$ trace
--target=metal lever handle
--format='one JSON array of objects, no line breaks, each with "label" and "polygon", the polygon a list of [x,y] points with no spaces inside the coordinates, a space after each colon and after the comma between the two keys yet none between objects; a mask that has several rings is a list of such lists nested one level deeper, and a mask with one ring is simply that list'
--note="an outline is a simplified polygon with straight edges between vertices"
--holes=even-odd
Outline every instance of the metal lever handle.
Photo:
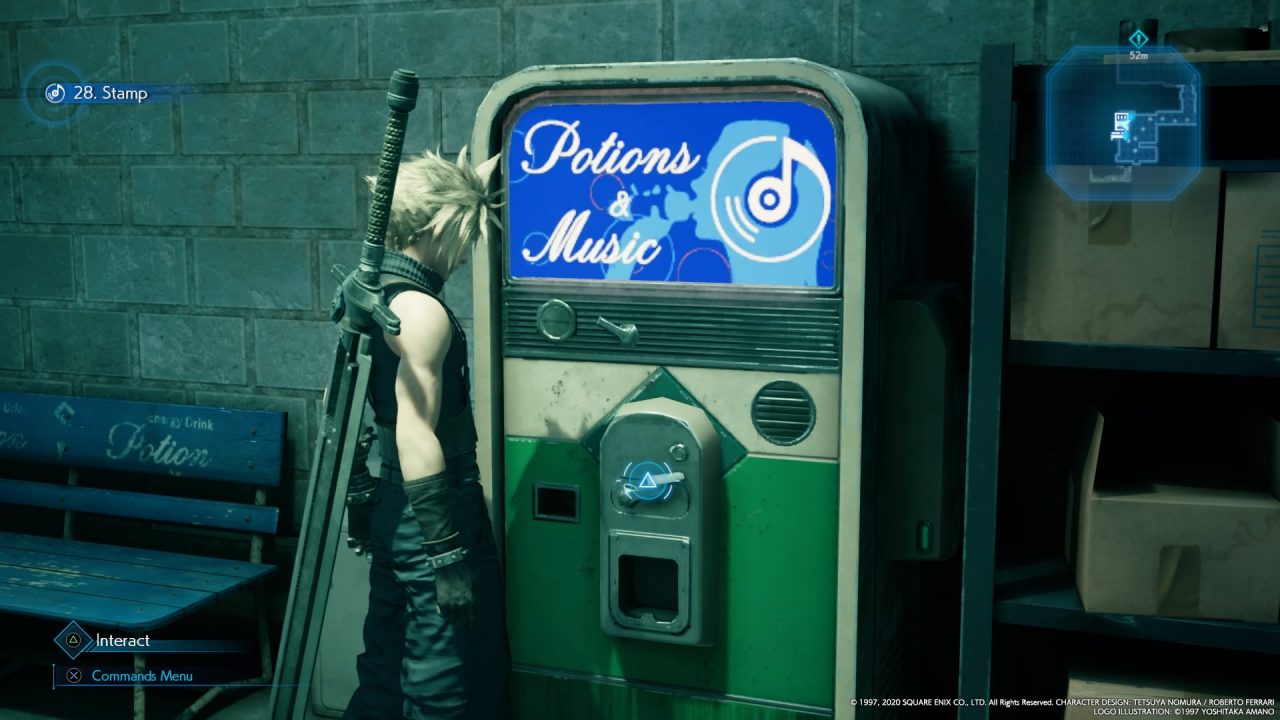
[{"label": "metal lever handle", "polygon": [[630,488],[622,484],[615,486],[614,496],[621,505],[628,508],[633,507],[637,504],[639,500]]},{"label": "metal lever handle", "polygon": [[[679,483],[684,481],[687,478],[683,472],[673,472],[668,474],[649,475],[649,477],[655,485],[663,485]],[[618,479],[624,486],[634,480],[628,477],[623,477]]]},{"label": "metal lever handle", "polygon": [[638,329],[634,324],[626,323],[619,325],[611,322],[602,316],[598,316],[595,324],[616,336],[622,344],[627,346],[634,345],[638,338],[639,333]]},{"label": "metal lever handle", "polygon": [[[620,482],[615,485],[615,496],[621,505],[628,507],[633,507],[642,499],[637,496],[635,488],[628,483],[631,478],[620,478]],[[647,476],[653,483],[655,487],[674,484],[683,482],[686,478],[684,472],[671,473]]]},{"label": "metal lever handle", "polygon": [[657,485],[667,485],[681,482],[685,480],[685,475],[681,472],[674,472],[669,474],[649,475],[650,479]]}]

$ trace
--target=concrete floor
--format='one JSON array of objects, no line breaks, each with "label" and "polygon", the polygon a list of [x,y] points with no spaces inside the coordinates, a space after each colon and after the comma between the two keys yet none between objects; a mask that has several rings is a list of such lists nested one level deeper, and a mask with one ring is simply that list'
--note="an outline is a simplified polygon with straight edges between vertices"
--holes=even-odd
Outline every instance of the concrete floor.
[{"label": "concrete floor", "polygon": [[208,720],[268,720],[270,713],[268,705],[270,690],[261,690],[250,695],[211,716]]},{"label": "concrete floor", "polygon": [[219,712],[211,716],[209,720],[268,720],[270,713],[268,705],[270,691],[262,690],[254,693]]}]

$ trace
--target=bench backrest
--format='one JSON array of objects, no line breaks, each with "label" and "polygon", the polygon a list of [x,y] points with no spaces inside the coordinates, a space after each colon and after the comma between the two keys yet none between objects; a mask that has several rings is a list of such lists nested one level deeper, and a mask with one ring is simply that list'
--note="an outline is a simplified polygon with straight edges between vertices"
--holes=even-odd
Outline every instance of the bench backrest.
[{"label": "bench backrest", "polygon": [[[11,392],[0,392],[0,470],[5,459],[54,464],[75,468],[95,468],[252,485],[260,488],[280,485],[286,427],[285,413]],[[261,533],[275,533],[279,510],[260,504],[243,504],[0,478],[0,502]]]}]

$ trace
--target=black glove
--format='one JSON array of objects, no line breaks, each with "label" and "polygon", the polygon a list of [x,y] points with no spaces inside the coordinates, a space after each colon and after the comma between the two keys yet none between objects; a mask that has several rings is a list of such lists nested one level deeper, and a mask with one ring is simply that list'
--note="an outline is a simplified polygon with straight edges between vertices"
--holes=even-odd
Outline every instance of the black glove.
[{"label": "black glove", "polygon": [[473,619],[474,599],[472,570],[466,560],[436,568],[436,586],[437,608],[442,617],[465,627],[470,625]]},{"label": "black glove", "polygon": [[466,549],[462,545],[460,533],[454,528],[453,509],[455,494],[455,481],[443,473],[434,475],[404,483],[405,493],[421,527],[424,539],[424,549],[435,570],[437,604],[439,613],[450,622],[470,623],[474,604],[472,571],[465,558]]}]

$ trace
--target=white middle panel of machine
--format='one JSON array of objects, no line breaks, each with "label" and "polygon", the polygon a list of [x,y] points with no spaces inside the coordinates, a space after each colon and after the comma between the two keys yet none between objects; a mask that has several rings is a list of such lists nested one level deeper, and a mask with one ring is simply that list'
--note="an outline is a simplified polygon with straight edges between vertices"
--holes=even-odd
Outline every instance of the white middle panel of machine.
[{"label": "white middle panel of machine", "polygon": [[[839,434],[839,375],[833,374],[793,373],[732,369],[665,366],[668,372],[753,455],[777,455],[831,460],[837,457]],[[504,358],[504,377],[520,379],[504,382],[504,433],[509,436],[579,441],[658,367],[653,365]],[[786,379],[803,387],[813,400],[815,411],[814,429],[801,442],[787,446],[773,444],[760,435],[752,425],[751,404],[757,392],[769,382]]]}]

